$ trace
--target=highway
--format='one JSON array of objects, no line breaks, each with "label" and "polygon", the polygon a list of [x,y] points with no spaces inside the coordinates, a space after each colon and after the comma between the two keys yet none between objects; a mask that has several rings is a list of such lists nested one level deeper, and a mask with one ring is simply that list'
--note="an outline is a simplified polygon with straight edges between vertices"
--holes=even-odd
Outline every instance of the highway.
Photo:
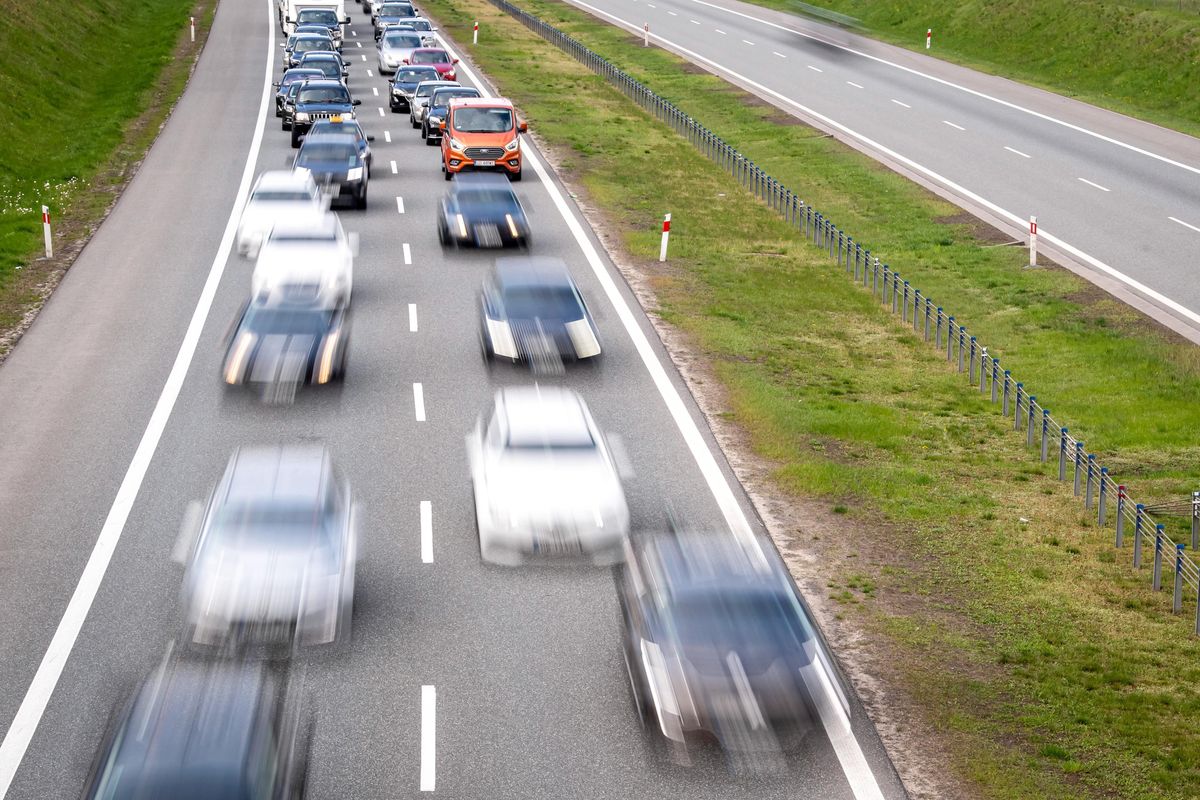
[{"label": "highway", "polygon": [[[362,503],[363,556],[358,571],[353,642],[346,653],[306,657],[294,665],[316,714],[308,797],[391,798],[434,792],[462,798],[904,798],[902,787],[860,702],[851,696],[850,730],[808,735],[786,776],[731,778],[713,752],[688,771],[660,761],[635,718],[621,652],[617,603],[608,569],[490,568],[479,561],[464,438],[498,385],[529,382],[526,371],[484,366],[476,337],[477,292],[494,253],[441,250],[434,215],[444,188],[435,148],[425,147],[405,116],[387,111],[387,82],[377,74],[369,20],[354,3],[346,46],[360,119],[375,141],[368,210],[339,212],[347,229],[360,233],[348,378],[342,389],[303,391],[293,406],[268,406],[219,382],[224,337],[248,291],[252,264],[229,251],[239,211],[254,175],[289,164],[294,153],[270,108],[269,82],[279,76],[279,37],[268,0],[220,3],[213,30],[188,88],[133,181],[0,371],[0,731],[0,797],[35,800],[78,797],[112,709],[163,655],[180,630],[178,595],[183,570],[169,559],[187,502],[205,497],[237,445],[324,440]],[[700,527],[742,527],[763,536],[762,526],[635,298],[532,143],[526,140],[526,179],[516,185],[534,228],[533,253],[564,258],[593,310],[606,351],[602,362],[555,379],[579,390],[627,455],[627,489],[635,530],[661,528],[669,506]]]},{"label": "highway", "polygon": [[[1030,215],[1037,215],[1040,250],[1194,341],[1200,342],[1200,282],[1195,278],[1194,254],[1200,246],[1200,140],[1056,95],[792,16],[734,0],[567,0],[602,20],[641,34],[648,24],[650,40],[737,84],[919,182],[1025,243]],[[941,32],[933,31],[934,56]],[[792,188],[804,197],[803,185]]]}]

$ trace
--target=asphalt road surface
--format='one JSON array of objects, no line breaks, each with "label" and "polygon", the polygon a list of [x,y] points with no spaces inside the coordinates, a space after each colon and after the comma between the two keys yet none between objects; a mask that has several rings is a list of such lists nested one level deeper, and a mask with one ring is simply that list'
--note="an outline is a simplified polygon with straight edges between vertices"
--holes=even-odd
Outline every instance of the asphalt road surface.
[{"label": "asphalt road surface", "polygon": [[[376,138],[368,210],[340,212],[346,228],[360,233],[348,378],[343,390],[302,392],[294,406],[263,406],[254,396],[225,391],[219,379],[223,338],[248,290],[252,264],[229,253],[236,213],[254,174],[288,165],[293,153],[268,104],[267,83],[280,75],[278,37],[267,0],[223,3],[191,83],[141,169],[0,373],[0,731],[0,797],[40,799],[77,797],[110,713],[124,691],[160,659],[180,627],[177,599],[182,572],[169,558],[188,500],[204,498],[238,444],[326,441],[362,503],[364,551],[358,572],[354,642],[343,655],[307,659],[301,672],[318,718],[308,782],[315,798],[394,798],[434,791],[462,798],[903,798],[903,790],[859,701],[851,698],[851,731],[808,736],[784,777],[733,779],[710,752],[690,771],[659,762],[635,718],[621,656],[617,604],[608,570],[486,567],[479,562],[463,438],[498,385],[529,382],[528,372],[484,366],[476,338],[477,292],[494,253],[441,251],[434,214],[444,189],[436,148],[425,147],[405,116],[387,111],[387,82],[377,74],[369,21],[353,3],[346,49],[361,121]],[[565,193],[526,140],[526,181],[517,185],[534,229],[533,253],[564,258],[591,305],[606,349],[600,365],[570,370],[559,380],[583,393],[601,426],[620,439],[632,472],[626,484],[636,530],[661,527],[669,506],[698,526],[762,528],[640,308]],[[422,559],[421,503],[428,502],[433,560]]]},{"label": "asphalt road surface", "polygon": [[[607,22],[642,34],[648,24],[651,40],[740,85],[918,181],[1027,243],[1029,216],[1037,216],[1040,249],[1097,284],[1200,343],[1200,287],[1194,259],[1200,244],[1200,140],[998,77],[990,76],[792,16],[731,0],[567,0]],[[934,30],[933,53],[940,34]]]}]

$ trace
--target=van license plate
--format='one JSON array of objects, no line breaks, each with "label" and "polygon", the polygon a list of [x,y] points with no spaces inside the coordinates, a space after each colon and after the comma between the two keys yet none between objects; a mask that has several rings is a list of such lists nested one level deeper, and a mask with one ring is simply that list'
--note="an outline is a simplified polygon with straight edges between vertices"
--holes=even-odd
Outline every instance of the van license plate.
[{"label": "van license plate", "polygon": [[485,167],[491,167],[495,166],[495,160],[477,160],[474,162],[476,166]]}]

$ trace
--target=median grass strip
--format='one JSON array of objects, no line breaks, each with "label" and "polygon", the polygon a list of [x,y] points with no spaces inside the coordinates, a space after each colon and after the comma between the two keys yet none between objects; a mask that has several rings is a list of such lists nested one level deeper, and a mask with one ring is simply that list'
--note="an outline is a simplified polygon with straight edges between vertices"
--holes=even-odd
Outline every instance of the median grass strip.
[{"label": "median grass strip", "polygon": [[[1195,0],[967,0],[909,0],[885,3],[868,0],[812,0],[814,5],[859,19],[868,35],[924,53],[926,30],[933,28],[932,55],[1030,84],[1200,136],[1200,58],[1200,3]],[[801,13],[805,4],[789,0],[747,0],[753,3],[789,13]]]},{"label": "median grass strip", "polygon": [[[1190,635],[1191,619],[1171,617],[1167,599],[1150,593],[1147,575],[1130,570],[1127,555],[1084,518],[1069,490],[1033,459],[1007,421],[941,359],[730,179],[593,74],[482,0],[427,0],[428,9],[460,42],[469,42],[471,22],[480,20],[480,46],[467,48],[558,153],[563,171],[618,236],[626,259],[649,277],[665,320],[685,335],[726,391],[727,418],[740,427],[782,491],[827,504],[830,520],[785,542],[785,553],[825,557],[816,586],[844,617],[864,629],[889,698],[903,698],[937,732],[953,782],[970,797],[1188,797],[1200,793],[1200,740],[1189,720],[1200,702],[1195,687],[1200,641]],[[1199,421],[1200,371],[1194,351],[1062,270],[1021,270],[1021,253],[979,246],[987,234],[942,202],[802,125],[781,125],[778,112],[632,38],[549,0],[527,0],[522,6],[564,28],[699,118],[864,241],[989,342],[1007,344],[1004,356],[1057,415],[1076,424],[1141,496],[1187,491],[1200,454],[1189,440]],[[671,261],[665,268],[656,263],[661,213],[673,212]]]},{"label": "median grass strip", "polygon": [[[28,0],[6,5],[0,37],[0,106],[7,110],[0,118],[0,357],[10,348],[22,323],[47,294],[129,178],[183,90],[215,14],[216,0],[143,0],[137,3],[106,0],[71,5],[65,28],[63,2]],[[55,228],[56,255],[52,261],[43,261],[40,205],[49,205]],[[197,42],[189,42],[188,16],[197,17]]]}]

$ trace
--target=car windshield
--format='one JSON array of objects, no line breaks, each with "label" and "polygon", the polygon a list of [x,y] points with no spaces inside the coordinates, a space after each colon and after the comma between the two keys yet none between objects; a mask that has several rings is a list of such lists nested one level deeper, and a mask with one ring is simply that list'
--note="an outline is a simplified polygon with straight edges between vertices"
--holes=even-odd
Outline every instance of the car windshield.
[{"label": "car windshield", "polygon": [[436,79],[438,74],[435,68],[427,67],[422,67],[420,68],[404,68],[397,71],[395,78],[396,83],[414,84],[425,80]]},{"label": "car windshield", "polygon": [[384,43],[387,47],[396,48],[419,48],[422,43],[419,35],[412,34],[401,32],[390,32],[384,39]]},{"label": "car windshield", "polygon": [[685,646],[710,643],[721,653],[733,648],[773,646],[793,650],[799,649],[812,635],[804,621],[796,615],[793,605],[778,592],[766,590],[721,592],[708,590],[681,593],[675,596],[672,608],[674,622],[681,641]]},{"label": "car windshield", "polygon": [[516,202],[513,193],[501,190],[491,189],[473,189],[461,189],[457,192],[456,197],[461,205],[499,205],[507,207],[516,207]]},{"label": "car windshield", "polygon": [[416,16],[415,11],[411,5],[400,3],[385,3],[380,7],[379,14],[380,17],[388,17],[403,18]]},{"label": "car windshield", "polygon": [[324,51],[333,49],[332,41],[328,39],[314,38],[316,39],[302,39],[297,42],[294,51],[300,53],[311,51]]},{"label": "car windshield", "polygon": [[287,87],[298,81],[306,79],[311,79],[317,77],[320,73],[314,69],[306,72],[292,73],[285,73],[281,82],[281,87]]},{"label": "car windshield", "polygon": [[349,167],[357,166],[358,159],[358,148],[352,144],[335,143],[316,141],[306,142],[299,155],[296,162],[298,166],[305,166],[316,163],[339,163]]},{"label": "car windshield", "polygon": [[444,106],[448,104],[449,100],[456,98],[469,97],[478,97],[479,93],[475,90],[467,88],[465,89],[453,89],[449,90],[443,89],[435,90],[432,95],[431,106]]},{"label": "car windshield", "polygon": [[433,26],[426,20],[416,20],[409,24],[411,24],[415,30],[422,31],[431,31]]},{"label": "car windshield", "polygon": [[242,776],[236,768],[221,769],[212,765],[204,772],[193,770],[182,771],[178,765],[161,765],[149,764],[139,769],[115,769],[99,788],[96,796],[108,800],[141,800],[148,797],[169,797],[173,800],[206,800],[217,797],[233,800],[249,800],[250,796]]},{"label": "car windshield", "polygon": [[298,95],[299,91],[303,84],[301,81],[297,81],[288,86],[287,90],[289,99],[294,99]]},{"label": "car windshield", "polygon": [[339,78],[341,75],[341,69],[339,65],[331,60],[314,60],[309,63],[313,66],[321,71],[324,77],[329,78]]},{"label": "car windshield", "polygon": [[511,451],[545,450],[586,452],[595,451],[596,444],[585,424],[556,426],[552,425],[530,426],[523,430],[509,430],[505,448]]},{"label": "car windshield", "polygon": [[335,12],[329,9],[306,9],[299,12],[298,23],[314,23],[328,25],[338,24],[339,21]]},{"label": "car windshield", "polygon": [[219,509],[214,518],[213,545],[217,547],[278,549],[283,548],[307,549],[315,545],[331,545],[329,529],[333,523],[332,509],[323,509],[319,504],[307,505],[284,505],[260,503],[228,503]]},{"label": "car windshield", "polygon": [[337,103],[348,104],[350,100],[348,90],[339,86],[329,86],[325,87],[301,88],[299,95],[299,102],[308,103]]},{"label": "car windshield", "polygon": [[276,307],[250,306],[242,323],[245,329],[259,335],[276,334],[323,334],[329,330],[330,321],[334,312],[326,309],[301,308],[297,309]]},{"label": "car windshield", "polygon": [[454,130],[466,133],[500,133],[513,129],[513,114],[511,110],[504,108],[482,108],[466,107],[456,110],[453,117],[453,126]]},{"label": "car windshield", "polygon": [[413,54],[412,58],[412,62],[418,64],[446,64],[450,63],[450,59],[448,55],[445,51],[436,51],[429,50],[425,51],[418,51]]},{"label": "car windshield", "polygon": [[522,286],[508,287],[503,294],[503,303],[509,318],[522,319],[540,318],[545,319],[572,320],[580,319],[584,316],[574,292],[567,286]]},{"label": "car windshield", "polygon": [[418,86],[416,92],[416,96],[421,98],[428,97],[438,88],[436,85],[426,85],[422,86]]},{"label": "car windshield", "polygon": [[254,192],[252,199],[253,202],[307,202],[312,200],[312,194],[302,190],[261,189]]}]

